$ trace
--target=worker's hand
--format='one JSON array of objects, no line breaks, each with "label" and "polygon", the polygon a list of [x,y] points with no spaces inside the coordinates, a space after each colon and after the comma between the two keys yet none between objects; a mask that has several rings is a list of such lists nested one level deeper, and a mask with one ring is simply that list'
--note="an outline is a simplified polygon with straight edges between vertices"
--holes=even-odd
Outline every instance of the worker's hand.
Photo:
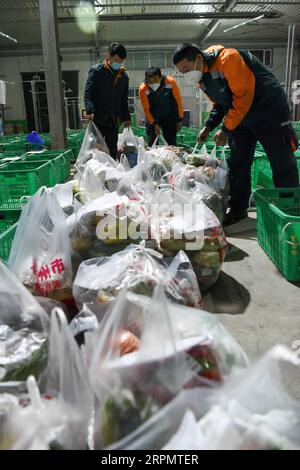
[{"label": "worker's hand", "polygon": [[89,114],[88,117],[89,121],[93,121],[94,119],[94,114]]},{"label": "worker's hand", "polygon": [[131,127],[131,121],[124,121],[124,123],[123,123],[125,128],[127,128]]},{"label": "worker's hand", "polygon": [[219,130],[214,136],[214,140],[217,146],[224,146],[227,142],[227,136],[225,132],[221,130]]},{"label": "worker's hand", "polygon": [[183,126],[182,120],[181,122],[180,120],[177,124],[177,131],[180,132]]},{"label": "worker's hand", "polygon": [[200,145],[205,143],[209,134],[209,129],[206,127],[204,127],[199,133],[197,137],[197,141]]},{"label": "worker's hand", "polygon": [[160,128],[156,123],[155,128],[155,135],[158,135],[156,136],[160,135]]}]

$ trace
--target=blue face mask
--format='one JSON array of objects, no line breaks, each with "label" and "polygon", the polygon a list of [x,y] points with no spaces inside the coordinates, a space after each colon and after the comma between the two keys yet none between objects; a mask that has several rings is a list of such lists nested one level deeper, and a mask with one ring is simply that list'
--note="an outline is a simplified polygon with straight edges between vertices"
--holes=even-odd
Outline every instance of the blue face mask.
[{"label": "blue face mask", "polygon": [[111,68],[116,71],[120,70],[120,68],[121,68],[123,64],[118,63],[116,62],[112,62],[111,64]]}]

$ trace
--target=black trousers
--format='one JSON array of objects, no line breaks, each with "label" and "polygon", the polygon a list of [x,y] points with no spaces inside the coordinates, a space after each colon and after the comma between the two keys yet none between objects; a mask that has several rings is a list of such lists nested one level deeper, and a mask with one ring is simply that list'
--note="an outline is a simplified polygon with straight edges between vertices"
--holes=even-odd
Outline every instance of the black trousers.
[{"label": "black trousers", "polygon": [[101,122],[97,122],[95,118],[95,123],[98,128],[105,139],[108,148],[110,152],[110,156],[116,160],[117,154],[118,131],[118,127],[112,119],[105,123]]},{"label": "black trousers", "polygon": [[299,187],[299,178],[296,161],[291,144],[291,132],[290,128],[285,126],[271,129],[263,129],[244,127],[240,127],[231,133],[228,141],[231,152],[228,162],[229,170],[230,191],[231,195],[230,203],[232,211],[242,211],[248,209],[251,192],[251,166],[253,162],[256,144],[258,140],[262,145],[270,162],[273,174],[273,179],[275,187]]},{"label": "black trousers", "polygon": [[[177,123],[177,121],[171,118],[171,119],[167,118],[169,119],[163,119],[158,122],[158,124],[161,129],[164,138],[169,145],[177,146],[176,145]],[[146,123],[146,128],[148,141],[148,145],[151,147],[153,144],[157,136],[156,137],[155,130],[155,126],[150,124],[151,123]]]}]

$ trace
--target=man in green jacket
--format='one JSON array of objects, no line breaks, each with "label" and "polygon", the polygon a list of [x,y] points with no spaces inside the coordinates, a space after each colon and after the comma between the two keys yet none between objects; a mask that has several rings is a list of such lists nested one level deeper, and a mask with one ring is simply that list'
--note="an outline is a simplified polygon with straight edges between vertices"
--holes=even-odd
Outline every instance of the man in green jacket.
[{"label": "man in green jacket", "polygon": [[124,123],[125,128],[131,126],[128,101],[129,78],[125,71],[123,63],[127,55],[125,47],[118,43],[112,43],[108,49],[108,54],[105,60],[93,66],[89,72],[84,95],[86,111],[90,120],[93,120],[105,139],[112,157],[116,159],[117,153],[118,129],[120,124]]}]

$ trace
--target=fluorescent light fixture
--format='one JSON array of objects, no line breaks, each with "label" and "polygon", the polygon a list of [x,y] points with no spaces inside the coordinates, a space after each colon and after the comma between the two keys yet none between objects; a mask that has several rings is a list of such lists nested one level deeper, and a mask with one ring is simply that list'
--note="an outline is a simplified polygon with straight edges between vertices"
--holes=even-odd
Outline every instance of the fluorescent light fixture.
[{"label": "fluorescent light fixture", "polygon": [[228,28],[224,30],[224,33],[229,32],[227,31],[233,30],[245,25],[261,19],[264,18],[265,15],[263,14],[251,19],[249,19],[243,22]]},{"label": "fluorescent light fixture", "polygon": [[0,32],[0,36],[1,36],[12,41],[16,43],[18,43],[18,42],[17,40],[2,32]]}]

